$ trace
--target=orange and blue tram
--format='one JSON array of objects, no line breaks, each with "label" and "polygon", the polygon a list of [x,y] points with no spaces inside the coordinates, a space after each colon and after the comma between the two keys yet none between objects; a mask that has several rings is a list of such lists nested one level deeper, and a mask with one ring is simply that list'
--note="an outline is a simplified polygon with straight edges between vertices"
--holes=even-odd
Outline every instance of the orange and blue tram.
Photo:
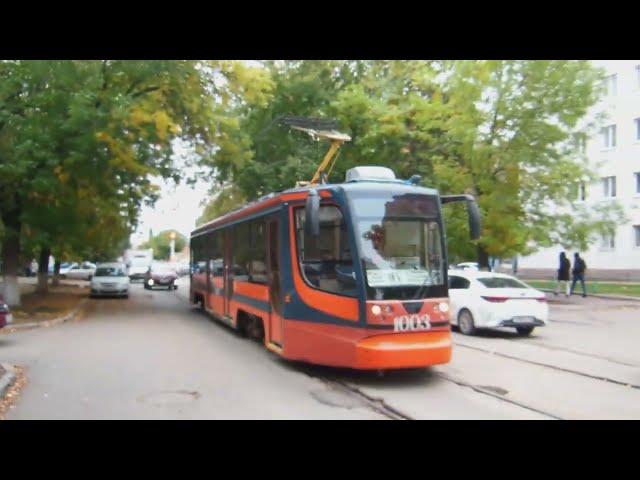
[{"label": "orange and blue tram", "polygon": [[479,213],[473,197],[466,195],[441,196],[436,190],[419,186],[415,182],[397,179],[391,170],[383,167],[357,167],[348,171],[345,183],[312,185],[268,195],[197,228],[191,235],[191,302],[238,331],[260,340],[270,350],[287,359],[323,365],[368,370],[385,370],[423,367],[450,362],[452,348],[448,301],[446,240],[441,205],[453,201],[467,201],[471,232],[475,239],[479,234]]}]

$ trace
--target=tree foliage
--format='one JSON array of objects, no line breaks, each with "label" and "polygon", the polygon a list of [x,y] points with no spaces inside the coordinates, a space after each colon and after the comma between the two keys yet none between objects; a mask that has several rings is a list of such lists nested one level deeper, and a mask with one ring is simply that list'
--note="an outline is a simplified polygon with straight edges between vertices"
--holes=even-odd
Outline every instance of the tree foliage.
[{"label": "tree foliage", "polygon": [[235,185],[231,184],[223,187],[218,190],[214,198],[206,204],[202,214],[196,221],[196,225],[199,226],[209,221],[219,217],[241,206],[246,203],[246,197],[242,191]]},{"label": "tree foliage", "polygon": [[621,210],[614,204],[587,207],[576,202],[578,185],[594,180],[575,141],[592,133],[596,125],[586,114],[599,98],[602,73],[585,61],[304,61],[296,62],[264,62],[274,83],[272,99],[263,107],[241,108],[235,137],[242,139],[228,148],[224,147],[213,156],[220,180],[232,182],[248,199],[293,186],[296,180],[310,180],[328,145],[315,143],[302,134],[269,125],[281,115],[334,117],[354,140],[343,147],[330,181],[341,182],[346,170],[356,165],[382,165],[392,167],[400,178],[420,173],[424,185],[438,188],[441,193],[470,193],[478,198],[485,228],[477,246],[469,241],[465,209],[461,206],[445,206],[449,247],[453,258],[472,258],[477,254],[504,257],[559,243],[567,248],[584,248],[595,233],[605,232],[621,219]]},{"label": "tree foliage", "polygon": [[171,243],[171,233],[175,234],[175,241],[174,254],[182,251],[186,245],[187,241],[185,236],[173,230],[167,230],[161,232],[142,244],[139,249],[153,249],[153,258],[161,260],[169,260],[171,251],[170,245]]},{"label": "tree foliage", "polygon": [[[21,247],[30,250],[49,246],[57,257],[81,256],[104,260],[117,255],[135,228],[140,207],[155,202],[159,188],[151,181],[155,176],[181,181],[182,172],[176,168],[174,157],[176,142],[181,142],[193,152],[193,162],[208,167],[219,144],[228,145],[227,133],[236,120],[226,115],[230,108],[241,108],[244,102],[262,102],[270,85],[262,70],[248,67],[239,62],[159,61],[4,61],[0,62],[0,213],[4,229],[2,250],[5,270],[11,276],[15,274]],[[15,300],[15,287],[11,296]]]}]

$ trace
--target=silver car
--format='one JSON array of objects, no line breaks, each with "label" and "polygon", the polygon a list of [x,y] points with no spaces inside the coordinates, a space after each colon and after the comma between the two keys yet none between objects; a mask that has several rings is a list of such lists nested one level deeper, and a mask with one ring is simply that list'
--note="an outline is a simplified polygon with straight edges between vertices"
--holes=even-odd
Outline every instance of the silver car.
[{"label": "silver car", "polygon": [[125,265],[120,263],[103,263],[98,265],[91,279],[91,289],[90,296],[119,296],[128,298],[129,292],[130,280]]},{"label": "silver car", "polygon": [[96,269],[96,265],[90,262],[84,262],[80,265],[76,264],[72,265],[65,273],[61,273],[62,278],[72,279],[77,280],[91,280],[92,276],[93,276]]}]

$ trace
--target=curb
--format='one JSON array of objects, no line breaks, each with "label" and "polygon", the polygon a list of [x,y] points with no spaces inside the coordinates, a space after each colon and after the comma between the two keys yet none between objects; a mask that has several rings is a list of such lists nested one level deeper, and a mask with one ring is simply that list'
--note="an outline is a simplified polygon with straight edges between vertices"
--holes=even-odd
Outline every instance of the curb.
[{"label": "curb", "polygon": [[6,392],[13,383],[16,377],[15,370],[13,366],[5,363],[0,364],[5,371],[5,372],[0,379],[0,400],[2,400]]},{"label": "curb", "polygon": [[88,299],[82,299],[77,307],[69,313],[61,317],[56,318],[39,322],[34,322],[18,324],[11,324],[6,327],[7,333],[11,333],[16,331],[47,327],[59,325],[65,323],[74,319],[83,311]]},{"label": "curb", "polygon": [[[633,301],[640,302],[640,297],[622,296],[602,294],[588,294],[587,297],[592,297],[606,299],[618,300]],[[553,293],[555,290],[538,288],[538,290],[543,291],[549,293]]]}]

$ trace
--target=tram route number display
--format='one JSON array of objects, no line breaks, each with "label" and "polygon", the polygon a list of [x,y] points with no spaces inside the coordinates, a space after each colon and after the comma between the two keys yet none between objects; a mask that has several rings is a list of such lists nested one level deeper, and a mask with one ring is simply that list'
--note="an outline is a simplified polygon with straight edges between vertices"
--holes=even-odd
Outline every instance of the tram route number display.
[{"label": "tram route number display", "polygon": [[410,315],[405,315],[399,316],[394,318],[394,331],[398,332],[411,331],[422,331],[431,329],[430,317],[426,314],[421,315],[415,314]]}]

